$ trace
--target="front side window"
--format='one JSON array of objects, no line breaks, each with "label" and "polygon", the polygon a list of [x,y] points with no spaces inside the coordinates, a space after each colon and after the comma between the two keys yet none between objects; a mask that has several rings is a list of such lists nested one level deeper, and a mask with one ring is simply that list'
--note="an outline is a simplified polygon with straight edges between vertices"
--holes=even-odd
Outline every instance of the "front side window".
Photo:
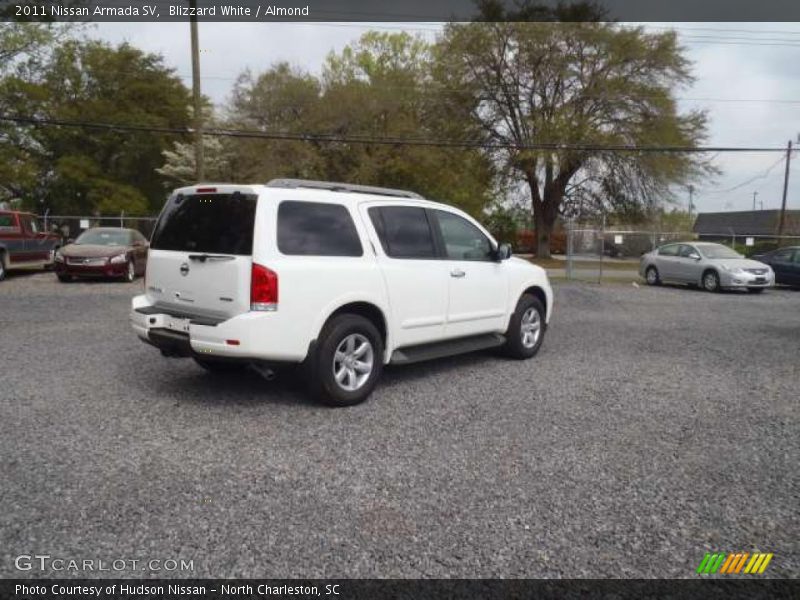
[{"label": "front side window", "polygon": [[436,253],[433,236],[426,212],[423,208],[404,206],[371,207],[368,212],[385,252],[387,256],[395,258],[422,259],[436,258]]},{"label": "front side window", "polygon": [[792,257],[792,250],[784,250],[778,252],[773,256],[773,260],[781,262],[789,262]]},{"label": "front side window", "polygon": [[493,261],[493,250],[490,240],[474,225],[462,217],[449,212],[437,210],[436,214],[445,247],[447,258],[454,260]]},{"label": "front side window", "polygon": [[696,250],[691,246],[685,245],[680,246],[679,256],[685,258],[691,258],[699,256]]},{"label": "front side window", "polygon": [[348,209],[344,205],[295,201],[284,201],[278,207],[277,241],[280,252],[286,255],[295,255],[356,257],[364,255],[357,230]]},{"label": "front side window", "polygon": [[221,194],[209,193],[190,195],[181,194],[170,198],[156,225],[151,244],[153,249],[162,250],[238,255],[252,255],[253,234],[257,199],[256,195],[236,192],[231,194]]}]

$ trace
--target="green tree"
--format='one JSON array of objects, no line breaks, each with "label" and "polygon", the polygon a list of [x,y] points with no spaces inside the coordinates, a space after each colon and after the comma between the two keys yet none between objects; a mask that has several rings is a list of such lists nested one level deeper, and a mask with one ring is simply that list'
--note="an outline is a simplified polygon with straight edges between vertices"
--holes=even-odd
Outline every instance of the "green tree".
[{"label": "green tree", "polygon": [[[322,116],[328,131],[343,135],[373,138],[445,139],[468,138],[475,134],[476,125],[469,119],[470,105],[448,102],[436,87],[431,68],[433,64],[432,47],[422,39],[405,33],[389,33],[367,32],[358,42],[347,47],[338,55],[330,53],[323,72],[324,88]],[[449,201],[478,217],[491,200],[495,173],[491,160],[477,149],[452,147],[352,144],[344,143],[325,147],[327,169],[334,179],[416,190],[427,197]]]},{"label": "green tree", "polygon": [[[127,44],[114,47],[101,42],[68,40],[57,47],[42,65],[32,60],[21,63],[14,72],[2,78],[2,95],[19,115],[81,123],[100,123],[129,126],[173,129],[189,127],[189,93],[178,77],[164,65],[161,57],[143,52]],[[20,180],[27,203],[50,207],[53,212],[117,213],[123,210],[130,214],[153,212],[161,207],[164,194],[164,177],[155,170],[163,164],[162,152],[184,137],[176,134],[147,131],[120,131],[86,127],[44,126],[26,129],[25,165],[34,175],[35,185]],[[13,172],[3,175],[2,187],[19,186],[20,177]]]},{"label": "green tree", "polygon": [[670,195],[670,185],[692,179],[704,168],[688,153],[602,152],[578,149],[534,150],[530,145],[615,145],[695,147],[706,134],[706,116],[703,112],[678,113],[673,90],[691,81],[689,61],[684,56],[674,33],[649,34],[642,28],[601,22],[549,23],[510,22],[501,20],[516,17],[502,12],[494,2],[484,6],[485,14],[498,21],[447,25],[437,50],[437,79],[454,98],[453,103],[470,103],[472,116],[484,132],[483,141],[496,145],[490,155],[513,177],[528,185],[537,234],[537,254],[549,257],[550,236],[557,217],[570,202],[603,200],[606,190],[612,190],[616,196],[647,204]]}]

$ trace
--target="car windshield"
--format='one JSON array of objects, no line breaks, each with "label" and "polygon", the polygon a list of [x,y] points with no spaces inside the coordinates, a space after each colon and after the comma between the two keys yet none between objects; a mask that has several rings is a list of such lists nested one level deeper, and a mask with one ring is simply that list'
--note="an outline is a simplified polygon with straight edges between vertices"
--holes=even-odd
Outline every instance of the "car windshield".
[{"label": "car windshield", "polygon": [[130,244],[130,234],[126,231],[90,230],[80,235],[76,240],[74,244],[85,245],[123,246]]},{"label": "car windshield", "polygon": [[738,259],[743,258],[743,256],[731,249],[723,245],[704,245],[698,247],[701,252],[706,258],[713,259]]}]

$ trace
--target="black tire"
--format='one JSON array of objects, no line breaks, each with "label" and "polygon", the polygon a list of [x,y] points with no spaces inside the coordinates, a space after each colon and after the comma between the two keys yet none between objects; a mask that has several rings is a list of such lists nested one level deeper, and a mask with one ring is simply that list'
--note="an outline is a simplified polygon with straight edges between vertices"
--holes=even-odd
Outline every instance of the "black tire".
[{"label": "black tire", "polygon": [[765,288],[748,288],[748,292],[754,294],[759,294],[763,293]]},{"label": "black tire", "polygon": [[0,281],[3,281],[6,277],[5,257],[5,253],[4,252],[0,252]]},{"label": "black tire", "polygon": [[[333,407],[353,406],[366,400],[375,387],[382,373],[384,346],[382,338],[376,326],[369,320],[359,315],[344,313],[333,317],[326,323],[321,332],[316,347],[307,360],[306,369],[310,394],[314,399]],[[348,340],[353,340],[352,350],[347,349]],[[343,371],[342,380],[337,379]],[[367,347],[361,345],[368,341]]]},{"label": "black tire", "polygon": [[[506,342],[502,349],[505,355],[515,359],[527,359],[533,357],[539,350],[542,344],[546,330],[545,316],[546,312],[540,300],[531,294],[523,294],[518,302],[505,335]],[[533,320],[529,320],[529,315]]]},{"label": "black tire", "polygon": [[244,362],[207,359],[207,358],[193,357],[196,363],[207,371],[217,373],[230,373],[241,372],[248,368],[248,364]]},{"label": "black tire", "polygon": [[713,270],[708,270],[703,273],[702,278],[702,285],[703,289],[709,292],[715,293],[721,291],[720,281],[719,276],[717,272]]},{"label": "black tire", "polygon": [[60,274],[60,272],[57,276],[58,280],[63,283],[67,283],[72,281],[72,277],[70,275],[66,274]]},{"label": "black tire", "polygon": [[650,266],[646,269],[645,276],[645,280],[648,285],[655,286],[661,285],[661,281],[660,276],[658,270],[655,266]]}]

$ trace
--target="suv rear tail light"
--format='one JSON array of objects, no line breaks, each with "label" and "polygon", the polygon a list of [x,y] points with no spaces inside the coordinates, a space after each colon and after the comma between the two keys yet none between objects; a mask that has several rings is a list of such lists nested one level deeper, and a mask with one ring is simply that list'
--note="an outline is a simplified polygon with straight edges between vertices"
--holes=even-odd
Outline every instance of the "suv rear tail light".
[{"label": "suv rear tail light", "polygon": [[253,263],[251,271],[251,278],[250,311],[276,311],[278,307],[278,275],[273,271],[259,264]]}]

